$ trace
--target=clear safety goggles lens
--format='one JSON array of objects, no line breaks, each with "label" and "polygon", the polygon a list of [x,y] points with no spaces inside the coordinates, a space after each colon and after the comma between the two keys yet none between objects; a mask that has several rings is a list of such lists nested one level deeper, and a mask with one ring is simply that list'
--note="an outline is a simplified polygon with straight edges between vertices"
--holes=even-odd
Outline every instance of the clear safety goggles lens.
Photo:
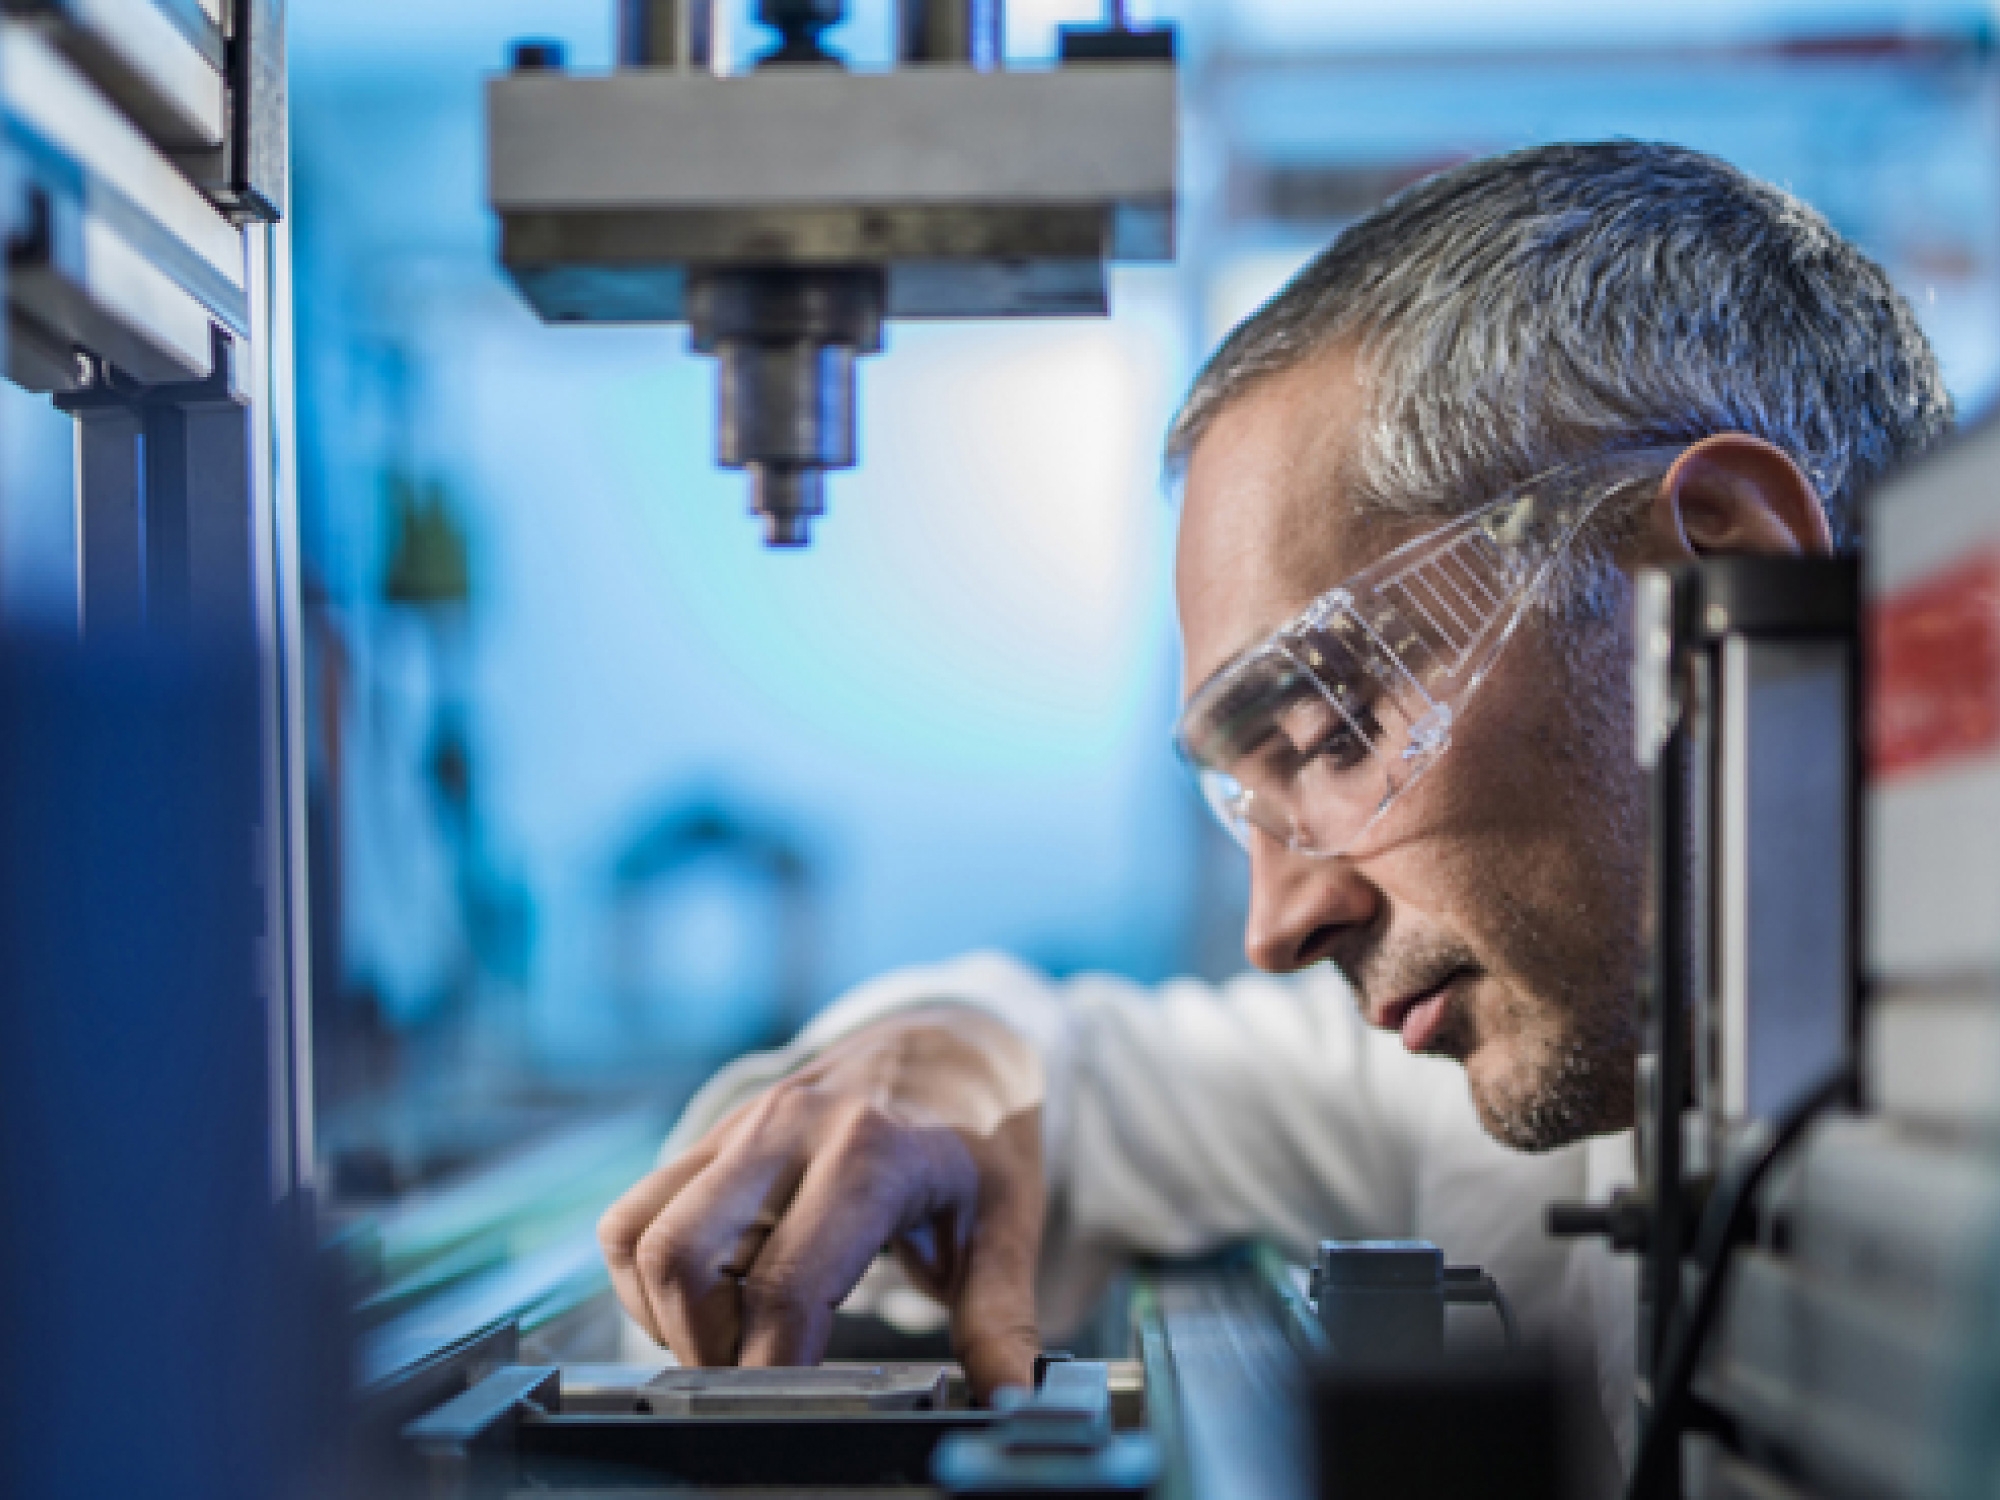
[{"label": "clear safety goggles lens", "polygon": [[1291,622],[1225,668],[1194,694],[1181,717],[1177,746],[1199,775],[1204,795],[1226,829],[1246,847],[1253,827],[1295,851],[1328,856],[1345,852],[1450,746],[1454,723],[1589,518],[1606,498],[1665,471],[1679,449],[1648,449],[1553,472],[1417,538],[1318,599]]}]

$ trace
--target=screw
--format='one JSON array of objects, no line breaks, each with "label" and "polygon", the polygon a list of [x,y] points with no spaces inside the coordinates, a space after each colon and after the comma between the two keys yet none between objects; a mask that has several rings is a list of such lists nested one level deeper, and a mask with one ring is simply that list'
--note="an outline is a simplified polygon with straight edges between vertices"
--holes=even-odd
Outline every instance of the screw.
[{"label": "screw", "polygon": [[512,66],[516,72],[546,71],[561,71],[565,65],[565,48],[563,42],[547,39],[533,39],[516,42],[512,49]]}]

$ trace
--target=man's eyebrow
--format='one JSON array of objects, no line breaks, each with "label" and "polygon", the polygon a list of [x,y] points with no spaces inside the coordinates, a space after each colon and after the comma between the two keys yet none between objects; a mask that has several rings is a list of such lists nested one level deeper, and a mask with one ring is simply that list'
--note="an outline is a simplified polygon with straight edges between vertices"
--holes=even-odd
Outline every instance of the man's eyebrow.
[{"label": "man's eyebrow", "polygon": [[[1208,717],[1226,722],[1271,693],[1268,681],[1252,678],[1222,688],[1218,698],[1208,711]],[[1274,643],[1274,636],[1265,636],[1242,649],[1216,669],[1189,698],[1190,704],[1253,658],[1271,649]]]},{"label": "man's eyebrow", "polygon": [[1268,634],[1241,648],[1212,671],[1183,700],[1182,711],[1209,692],[1212,687],[1269,644],[1271,638]]}]

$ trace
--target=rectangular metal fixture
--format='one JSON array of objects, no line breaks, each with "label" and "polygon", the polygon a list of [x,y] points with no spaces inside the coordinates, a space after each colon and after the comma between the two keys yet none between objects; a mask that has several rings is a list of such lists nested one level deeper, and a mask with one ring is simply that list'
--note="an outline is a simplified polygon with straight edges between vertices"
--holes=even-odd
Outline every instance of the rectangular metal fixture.
[{"label": "rectangular metal fixture", "polygon": [[957,65],[919,65],[880,75],[829,69],[772,69],[728,79],[686,69],[644,68],[586,77],[531,70],[489,82],[489,195],[502,224],[502,259],[538,312],[551,321],[671,321],[683,318],[687,270],[709,265],[882,266],[887,317],[1095,314],[1106,310],[1104,261],[1158,261],[1171,258],[1177,133],[1175,69],[1171,63],[1124,62],[995,73]]}]

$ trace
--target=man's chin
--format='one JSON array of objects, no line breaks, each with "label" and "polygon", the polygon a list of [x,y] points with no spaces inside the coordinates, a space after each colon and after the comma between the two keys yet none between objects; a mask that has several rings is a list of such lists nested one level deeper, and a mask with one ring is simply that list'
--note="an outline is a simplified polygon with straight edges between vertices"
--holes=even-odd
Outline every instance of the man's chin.
[{"label": "man's chin", "polygon": [[1633,1108],[1632,1080],[1629,1075],[1615,1078],[1590,1065],[1580,1049],[1531,1064],[1490,1043],[1478,1047],[1465,1060],[1469,1091],[1481,1125],[1498,1143],[1520,1152],[1543,1153],[1628,1126]]}]

